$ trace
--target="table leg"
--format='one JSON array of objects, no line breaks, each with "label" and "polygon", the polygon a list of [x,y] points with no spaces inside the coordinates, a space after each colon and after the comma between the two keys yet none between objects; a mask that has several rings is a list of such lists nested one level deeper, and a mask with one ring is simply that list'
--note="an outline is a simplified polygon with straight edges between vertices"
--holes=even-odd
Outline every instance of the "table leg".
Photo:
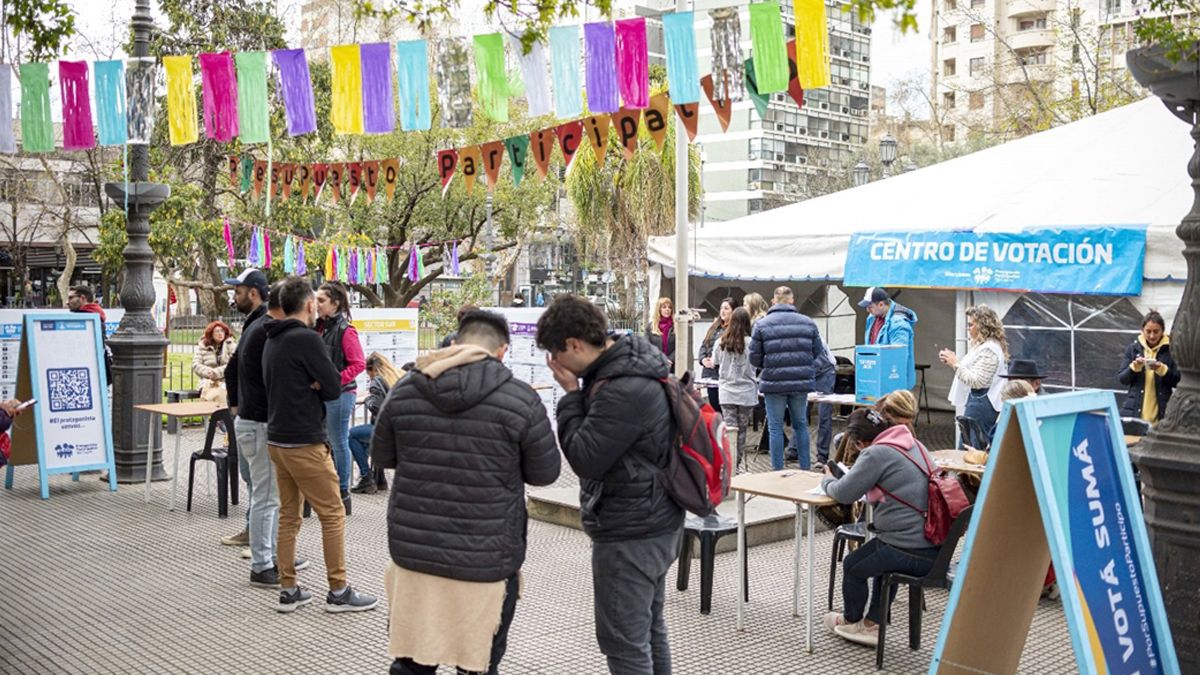
[{"label": "table leg", "polygon": [[794,548],[793,571],[793,616],[796,617],[800,616],[800,561],[802,549],[802,529],[801,525],[802,511],[802,506],[796,503],[796,510],[794,522]]},{"label": "table leg", "polygon": [[813,626],[813,582],[815,551],[815,530],[814,511],[812,506],[808,505],[805,509],[806,513],[808,544],[807,542],[808,554],[806,564],[806,611],[807,615],[806,626],[806,650],[811,654],[813,650],[812,642]]},{"label": "table leg", "polygon": [[744,630],[744,605],[746,576],[745,567],[747,563],[746,556],[745,501],[745,493],[737,491],[737,508],[738,530],[737,535],[738,557],[737,567],[738,571],[738,588],[736,610],[736,626],[738,631]]},{"label": "table leg", "polygon": [[176,428],[176,435],[174,447],[174,468],[172,480],[172,486],[169,510],[174,511],[175,507],[178,484],[178,479],[180,471],[179,457],[181,447],[182,427],[181,425]]},{"label": "table leg", "polygon": [[151,496],[151,484],[152,458],[154,447],[154,425],[156,414],[152,413],[147,413],[149,418],[148,429],[147,457],[146,458],[144,495],[145,503],[149,503]]}]

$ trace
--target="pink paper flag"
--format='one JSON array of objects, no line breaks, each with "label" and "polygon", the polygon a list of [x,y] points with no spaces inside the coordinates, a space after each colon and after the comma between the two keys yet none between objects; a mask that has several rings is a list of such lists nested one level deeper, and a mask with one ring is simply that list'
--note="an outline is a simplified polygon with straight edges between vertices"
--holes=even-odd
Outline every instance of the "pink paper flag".
[{"label": "pink paper flag", "polygon": [[235,252],[228,218],[224,218],[223,235],[227,250],[229,266],[232,270],[234,266],[235,257]]},{"label": "pink paper flag", "polygon": [[272,252],[269,231],[263,230],[264,252],[264,261],[263,266],[266,268],[270,268],[272,264]]},{"label": "pink paper flag", "polygon": [[222,142],[228,142],[238,135],[237,83],[232,55],[228,52],[199,54],[199,61],[202,78],[203,112],[206,137]]},{"label": "pink paper flag", "polygon": [[89,93],[88,63],[84,61],[59,61],[59,73],[63,119],[63,146],[65,150],[85,150],[95,147],[95,138],[92,120]]},{"label": "pink paper flag", "polygon": [[645,17],[618,20],[615,22],[618,81],[620,92],[626,108],[635,109],[646,109],[649,104],[649,87],[647,35]]}]

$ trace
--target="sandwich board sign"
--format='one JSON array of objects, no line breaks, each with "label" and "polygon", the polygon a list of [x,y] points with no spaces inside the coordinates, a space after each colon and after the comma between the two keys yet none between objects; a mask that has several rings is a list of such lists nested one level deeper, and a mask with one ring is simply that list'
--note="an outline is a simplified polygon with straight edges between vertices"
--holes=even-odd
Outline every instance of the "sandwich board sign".
[{"label": "sandwich board sign", "polygon": [[5,479],[5,488],[12,488],[14,464],[36,464],[38,468],[41,499],[49,499],[49,475],[68,473],[78,479],[79,472],[100,469],[108,469],[110,491],[117,490],[103,345],[104,327],[98,315],[87,313],[31,312],[24,315],[17,383],[17,398],[23,401],[37,399],[28,411],[14,420],[12,431],[12,455]]},{"label": "sandwich board sign", "polygon": [[[1049,563],[1053,561],[1078,669],[1085,675],[1112,673],[1180,674],[1118,412],[1112,393],[1092,390],[1007,401],[1000,418],[934,654],[929,673],[1016,673]],[[987,648],[979,648],[982,635]]]}]

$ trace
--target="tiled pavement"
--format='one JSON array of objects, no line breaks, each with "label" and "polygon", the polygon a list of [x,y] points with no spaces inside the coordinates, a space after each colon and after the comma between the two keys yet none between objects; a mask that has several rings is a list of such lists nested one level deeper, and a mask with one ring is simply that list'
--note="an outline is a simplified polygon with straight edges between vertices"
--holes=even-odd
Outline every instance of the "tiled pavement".
[{"label": "tiled pavement", "polygon": [[[309,519],[301,530],[300,549],[314,564],[299,576],[318,596],[318,601],[290,616],[273,612],[275,592],[248,587],[248,566],[235,548],[218,546],[218,538],[241,529],[241,506],[226,520],[217,519],[213,492],[200,477],[194,513],[166,510],[169,483],[155,483],[152,503],[143,504],[140,486],[124,486],[114,495],[91,476],[76,484],[65,477],[53,478],[51,500],[38,500],[34,469],[18,469],[15,489],[0,492],[0,566],[7,580],[0,595],[0,673],[385,673],[387,608],[360,615],[326,615],[318,602],[325,590],[317,521]],[[815,653],[803,652],[803,619],[790,616],[792,543],[780,542],[751,550],[751,595],[745,632],[735,631],[735,555],[717,557],[712,614],[699,615],[698,569],[693,569],[691,590],[674,590],[675,569],[670,574],[666,607],[676,674],[792,673],[873,673],[873,652],[815,629]],[[588,540],[581,532],[531,521],[524,596],[518,606],[502,671],[509,674],[581,675],[607,672],[593,637]],[[386,496],[357,496],[346,529],[350,581],[367,592],[383,595],[382,578],[388,559],[385,536]],[[1035,616],[1021,669],[1030,673],[1071,673],[1075,668],[1060,604],[1043,600]],[[907,650],[907,611],[897,611],[885,664],[887,673],[925,672],[947,598],[945,592],[930,592],[921,651]],[[831,535],[817,535],[816,618],[822,615]],[[199,443],[198,431],[185,431],[185,445]],[[927,439],[946,430],[927,429]]]}]

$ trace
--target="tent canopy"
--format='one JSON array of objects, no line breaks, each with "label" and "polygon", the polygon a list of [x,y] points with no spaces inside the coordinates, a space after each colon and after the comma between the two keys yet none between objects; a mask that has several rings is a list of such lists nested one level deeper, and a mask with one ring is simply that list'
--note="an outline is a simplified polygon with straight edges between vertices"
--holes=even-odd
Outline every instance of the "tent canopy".
[{"label": "tent canopy", "polygon": [[[1088,227],[1112,225],[1148,226],[1144,275],[1147,280],[1185,280],[1186,267],[1174,229],[1190,208],[1194,196],[1186,169],[1193,147],[1188,128],[1156,99],[1148,99],[975,153],[880,181],[730,221],[712,224],[694,234],[694,245],[689,247],[691,276],[766,281],[841,281],[847,246],[852,232],[897,230],[1018,231],[1022,229]],[[650,238],[649,259],[674,273],[674,236]]]}]

